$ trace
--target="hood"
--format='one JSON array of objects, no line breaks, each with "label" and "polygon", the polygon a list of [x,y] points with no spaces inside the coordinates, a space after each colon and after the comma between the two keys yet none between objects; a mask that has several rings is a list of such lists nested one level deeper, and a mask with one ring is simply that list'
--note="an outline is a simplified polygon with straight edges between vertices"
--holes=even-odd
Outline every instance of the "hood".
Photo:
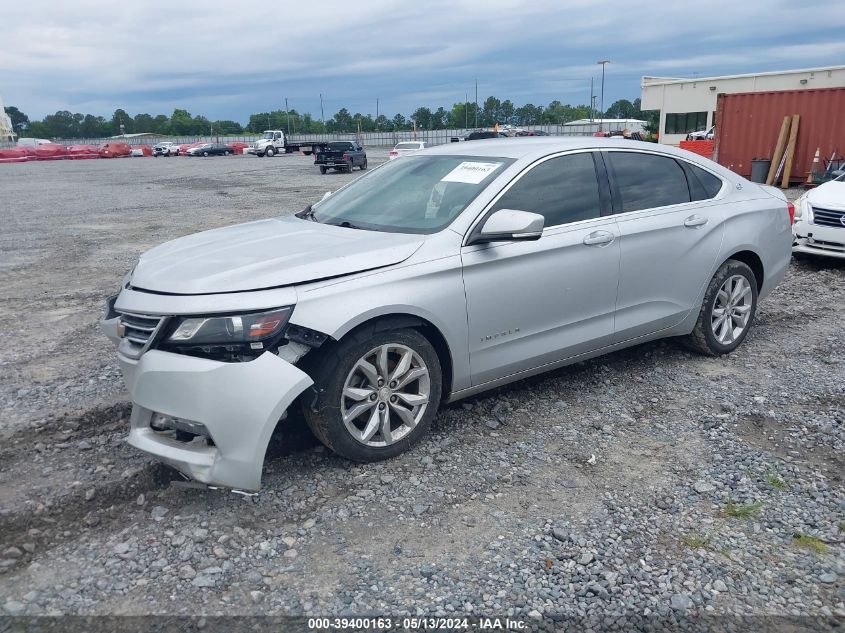
[{"label": "hood", "polygon": [[812,190],[807,193],[806,198],[811,206],[828,209],[839,210],[845,210],[845,182],[832,181],[823,184]]},{"label": "hood", "polygon": [[318,223],[291,217],[257,221],[208,231],[180,238],[154,248],[142,255],[132,275],[130,284],[138,289],[175,294],[206,294],[247,291],[291,285],[373,269],[402,262],[413,254],[424,241],[424,236],[418,235],[357,230]]}]

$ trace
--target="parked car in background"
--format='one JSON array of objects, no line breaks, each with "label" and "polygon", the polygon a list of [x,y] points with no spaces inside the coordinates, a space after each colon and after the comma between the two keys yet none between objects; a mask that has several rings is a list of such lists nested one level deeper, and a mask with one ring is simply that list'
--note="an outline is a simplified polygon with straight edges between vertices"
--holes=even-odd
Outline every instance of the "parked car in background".
[{"label": "parked car in background", "polygon": [[164,156],[178,156],[180,151],[180,147],[177,143],[169,141],[163,141],[153,146],[153,157]]},{"label": "parked car in background", "polygon": [[507,138],[506,134],[502,132],[488,131],[474,131],[467,135],[464,140],[467,141],[500,138]]},{"label": "parked car in background", "polygon": [[824,183],[802,195],[795,203],[795,223],[793,227],[794,238],[793,253],[833,257],[845,259],[845,174],[841,174],[834,180]]},{"label": "parked car in background", "polygon": [[362,170],[366,170],[368,165],[366,152],[362,146],[353,141],[337,141],[328,143],[323,147],[317,149],[314,164],[318,166],[321,174],[326,174],[328,169],[334,169],[338,171],[346,171],[351,173],[355,166]]},{"label": "parked car in background", "polygon": [[711,126],[709,129],[703,130],[698,131],[687,134],[686,140],[713,140],[715,137],[715,126]]},{"label": "parked car in background", "polygon": [[399,143],[389,152],[389,159],[392,160],[399,157],[419,151],[426,148],[426,143],[421,141],[408,141]]},{"label": "parked car in background", "polygon": [[705,158],[673,148],[635,141],[573,138],[497,140],[437,146],[385,164],[292,216],[280,216],[180,238],[146,252],[107,302],[101,328],[118,345],[117,355],[133,404],[128,442],[203,483],[257,490],[270,437],[295,401],[300,403],[310,428],[325,445],[346,458],[367,462],[394,457],[408,449],[427,432],[440,406],[519,379],[657,338],[683,336],[698,352],[715,356],[732,352],[747,338],[759,301],[773,290],[788,269],[792,239],[788,203],[780,190],[752,183]]},{"label": "parked car in background", "polygon": [[185,153],[189,156],[201,156],[222,155],[227,156],[234,153],[233,147],[225,144],[209,143],[205,143],[194,147],[193,147]]},{"label": "parked car in background", "polygon": [[549,133],[542,130],[521,130],[517,132],[516,131],[515,136],[521,137],[526,136],[549,136]]}]

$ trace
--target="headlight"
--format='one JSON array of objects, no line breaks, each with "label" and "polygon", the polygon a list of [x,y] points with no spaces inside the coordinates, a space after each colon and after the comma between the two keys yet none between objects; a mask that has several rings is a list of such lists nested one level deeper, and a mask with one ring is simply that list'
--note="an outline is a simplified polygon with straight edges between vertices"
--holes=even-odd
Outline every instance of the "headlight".
[{"label": "headlight", "polygon": [[263,347],[263,342],[279,334],[288,322],[293,309],[292,305],[265,312],[226,316],[202,317],[182,317],[168,338],[168,342],[175,344],[196,345],[228,345],[249,343],[251,347],[259,349]]},{"label": "headlight", "polygon": [[801,219],[809,222],[810,216],[810,206],[808,202],[806,194],[804,194],[796,200],[794,204],[795,208],[795,220]]}]

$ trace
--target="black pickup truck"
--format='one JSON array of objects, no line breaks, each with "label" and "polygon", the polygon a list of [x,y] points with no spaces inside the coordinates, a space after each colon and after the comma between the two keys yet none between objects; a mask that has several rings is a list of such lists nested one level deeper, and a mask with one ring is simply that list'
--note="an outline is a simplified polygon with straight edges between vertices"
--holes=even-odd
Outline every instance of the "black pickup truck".
[{"label": "black pickup truck", "polygon": [[337,141],[328,143],[325,147],[317,149],[314,164],[318,166],[321,174],[326,174],[328,169],[352,172],[353,167],[358,167],[362,170],[367,169],[367,158],[365,150],[356,141]]}]

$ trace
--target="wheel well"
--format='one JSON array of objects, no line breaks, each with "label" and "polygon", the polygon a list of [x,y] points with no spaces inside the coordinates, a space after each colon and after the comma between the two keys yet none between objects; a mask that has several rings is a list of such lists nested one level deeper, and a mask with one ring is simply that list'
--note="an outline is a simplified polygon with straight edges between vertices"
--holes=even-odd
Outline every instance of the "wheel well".
[{"label": "wheel well", "polygon": [[746,250],[731,255],[729,259],[739,260],[749,266],[754,274],[756,279],[758,293],[762,290],[764,279],[764,270],[762,261],[757,254],[752,251]]},{"label": "wheel well", "polygon": [[342,338],[345,338],[354,332],[367,328],[371,328],[372,333],[387,331],[399,328],[412,328],[420,332],[433,346],[440,360],[443,379],[442,399],[445,401],[449,396],[451,392],[453,373],[451,352],[445,338],[437,327],[425,319],[410,314],[392,314],[373,318],[359,325]]}]

